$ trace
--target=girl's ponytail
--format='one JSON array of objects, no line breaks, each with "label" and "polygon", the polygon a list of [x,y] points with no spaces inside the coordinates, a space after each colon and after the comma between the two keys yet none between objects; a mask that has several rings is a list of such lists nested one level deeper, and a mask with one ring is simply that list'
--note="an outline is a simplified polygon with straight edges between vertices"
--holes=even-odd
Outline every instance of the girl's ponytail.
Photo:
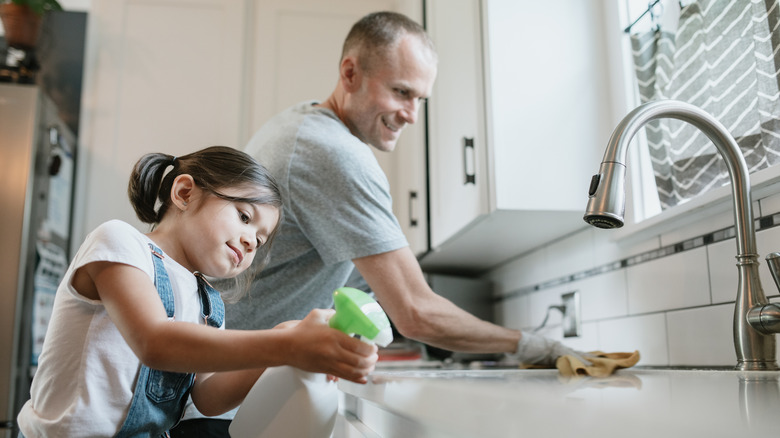
[{"label": "girl's ponytail", "polygon": [[[177,160],[174,156],[161,153],[150,153],[143,156],[135,165],[128,184],[128,196],[138,218],[144,223],[155,224],[159,223],[168,207],[168,199],[159,199],[160,185],[166,170],[171,165],[175,165]],[[158,199],[161,203],[159,210],[155,209]]]}]

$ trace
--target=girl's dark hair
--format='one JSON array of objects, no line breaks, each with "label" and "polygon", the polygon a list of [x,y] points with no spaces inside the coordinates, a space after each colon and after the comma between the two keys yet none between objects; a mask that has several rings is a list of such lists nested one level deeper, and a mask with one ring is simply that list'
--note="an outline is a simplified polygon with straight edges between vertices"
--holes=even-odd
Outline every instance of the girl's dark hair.
[{"label": "girl's dark hair", "polygon": [[[128,196],[138,218],[145,223],[155,225],[160,222],[172,204],[171,193],[173,182],[179,175],[188,174],[192,177],[196,185],[205,191],[228,201],[270,205],[277,208],[280,216],[277,224],[264,245],[258,248],[252,268],[247,270],[245,275],[237,277],[237,286],[229,297],[225,296],[226,301],[235,301],[247,291],[253,275],[263,268],[268,262],[272,245],[282,223],[282,197],[277,184],[266,168],[249,155],[236,149],[225,146],[213,146],[179,157],[162,153],[150,153],[141,157],[134,167],[128,184]],[[227,196],[221,193],[222,188],[257,187],[256,196],[248,198]]]}]

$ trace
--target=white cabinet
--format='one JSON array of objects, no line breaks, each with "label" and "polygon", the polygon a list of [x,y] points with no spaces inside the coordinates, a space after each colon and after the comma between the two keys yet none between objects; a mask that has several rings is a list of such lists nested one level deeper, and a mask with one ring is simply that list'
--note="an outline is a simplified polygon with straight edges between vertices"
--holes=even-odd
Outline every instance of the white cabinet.
[{"label": "white cabinet", "polygon": [[584,227],[582,220],[592,168],[599,163],[611,129],[606,51],[602,28],[604,11],[601,3],[564,0],[541,2],[530,0],[427,0],[426,23],[439,52],[438,76],[429,105],[429,158],[431,237],[432,251],[421,259],[423,267],[430,270],[481,271]]},{"label": "white cabinet", "polygon": [[431,195],[431,247],[438,248],[448,239],[488,210],[487,147],[485,131],[485,108],[483,88],[483,69],[481,44],[480,3],[473,0],[427,2],[426,25],[439,53],[438,74],[429,103],[429,172]]},{"label": "white cabinet", "polygon": [[413,252],[419,256],[425,253],[428,249],[428,196],[427,169],[425,141],[425,117],[421,110],[417,123],[406,127],[398,142],[394,151],[390,153],[378,152],[380,160],[391,184],[391,190],[393,198],[393,210],[396,216]]}]

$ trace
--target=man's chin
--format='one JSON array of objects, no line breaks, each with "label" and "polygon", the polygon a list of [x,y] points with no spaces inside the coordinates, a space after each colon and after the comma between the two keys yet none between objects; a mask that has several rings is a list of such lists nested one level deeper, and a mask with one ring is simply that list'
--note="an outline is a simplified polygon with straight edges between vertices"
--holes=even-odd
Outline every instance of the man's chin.
[{"label": "man's chin", "polygon": [[390,152],[394,151],[395,147],[396,147],[396,143],[393,143],[388,145],[386,144],[379,148],[378,149],[383,152]]},{"label": "man's chin", "polygon": [[392,152],[395,148],[397,141],[387,142],[389,141],[385,141],[383,142],[374,142],[370,143],[374,148],[380,151],[385,152]]}]

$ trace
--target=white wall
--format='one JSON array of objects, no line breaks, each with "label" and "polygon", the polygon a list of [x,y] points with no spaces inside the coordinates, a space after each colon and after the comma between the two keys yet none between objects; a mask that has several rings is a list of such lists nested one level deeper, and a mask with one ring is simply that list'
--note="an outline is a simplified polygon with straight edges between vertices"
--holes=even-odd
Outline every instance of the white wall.
[{"label": "white wall", "polygon": [[[582,306],[583,329],[581,337],[563,339],[559,312],[553,312],[543,333],[579,350],[626,351],[640,350],[640,365],[705,365],[734,366],[737,360],[733,345],[732,324],[738,277],[735,259],[736,246],[734,237],[641,262],[642,257],[653,257],[654,253],[679,243],[702,244],[698,237],[732,226],[732,211],[724,211],[692,224],[629,243],[614,240],[614,231],[591,228],[550,244],[490,271],[485,277],[496,282],[496,297],[504,297],[496,306],[496,314],[500,324],[519,329],[532,329],[541,323],[549,305],[561,303],[561,294],[574,290],[579,290]],[[780,296],[763,259],[769,252],[780,251],[780,226],[758,230],[757,240],[763,289],[771,301],[780,301]],[[780,195],[771,195],[753,202],[755,218],[770,216],[780,211]],[[616,269],[610,265],[628,259],[636,264]],[[607,272],[597,273],[599,268]]]}]

